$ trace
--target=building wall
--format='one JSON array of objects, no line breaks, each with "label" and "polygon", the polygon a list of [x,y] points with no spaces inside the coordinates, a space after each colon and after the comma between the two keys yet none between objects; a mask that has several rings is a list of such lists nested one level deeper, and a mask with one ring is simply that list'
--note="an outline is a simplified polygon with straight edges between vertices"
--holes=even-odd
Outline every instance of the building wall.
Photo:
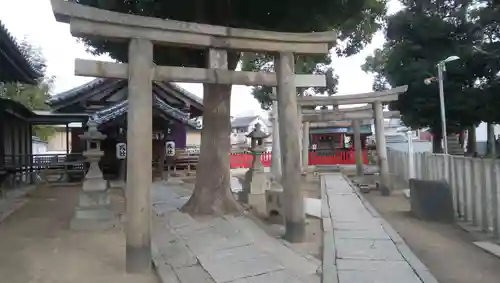
[{"label": "building wall", "polygon": [[32,154],[43,154],[47,152],[47,149],[48,147],[46,142],[34,141],[32,143]]},{"label": "building wall", "polygon": [[186,134],[186,145],[191,146],[200,146],[201,144],[201,130],[188,130]]},{"label": "building wall", "polygon": [[[67,150],[66,145],[66,134],[65,129],[61,129],[57,128],[55,133],[48,139],[48,143],[47,148],[50,151],[65,151]],[[69,146],[71,150],[71,135],[69,135]]]},{"label": "building wall", "polygon": [[257,117],[245,127],[236,127],[232,128],[230,139],[231,140],[231,144],[248,144],[250,140],[246,137],[250,132],[254,130],[256,124],[259,123],[261,126],[261,131],[270,134],[270,130],[271,130],[266,124],[260,117]]}]

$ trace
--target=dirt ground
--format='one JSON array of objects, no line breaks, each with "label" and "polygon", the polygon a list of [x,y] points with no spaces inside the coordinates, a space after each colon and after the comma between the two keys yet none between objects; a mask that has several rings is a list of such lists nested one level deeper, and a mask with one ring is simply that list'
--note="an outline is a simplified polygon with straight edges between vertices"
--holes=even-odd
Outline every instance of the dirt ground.
[{"label": "dirt ground", "polygon": [[[73,213],[78,195],[79,187],[56,187],[54,188],[40,188],[27,196],[27,204],[4,220],[0,225],[0,282],[13,283],[107,283],[154,283],[158,282],[155,275],[126,275],[125,270],[125,237],[121,228],[104,232],[77,232],[69,230],[69,223]],[[119,210],[123,209],[123,199],[119,190],[115,190],[113,197],[114,207]]]},{"label": "dirt ground", "polygon": [[410,214],[410,204],[401,191],[395,191],[391,197],[382,197],[379,192],[373,191],[364,195],[403,238],[413,251],[430,270],[440,283],[500,283],[500,259],[480,249],[472,244],[473,236],[455,225],[425,222],[417,219]]}]

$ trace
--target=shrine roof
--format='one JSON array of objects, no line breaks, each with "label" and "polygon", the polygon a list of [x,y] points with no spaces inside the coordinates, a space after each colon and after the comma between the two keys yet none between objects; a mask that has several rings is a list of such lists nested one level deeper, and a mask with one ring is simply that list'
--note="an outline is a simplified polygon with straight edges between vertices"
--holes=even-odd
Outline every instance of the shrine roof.
[{"label": "shrine roof", "polygon": [[[197,121],[191,119],[189,113],[186,113],[170,105],[164,101],[155,94],[153,97],[153,103],[154,107],[161,111],[166,115],[182,123],[190,126],[195,129],[201,129],[201,124]],[[96,112],[89,118],[99,124],[103,124],[108,122],[128,112],[128,99],[117,103],[109,107]]]},{"label": "shrine roof", "polygon": [[0,20],[0,82],[16,82],[32,84],[36,84],[36,79],[42,76],[34,67],[27,54],[24,53],[16,41],[11,35]]},{"label": "shrine roof", "polygon": [[[45,102],[49,105],[56,111],[71,104],[85,100],[89,100],[92,96],[100,96],[104,95],[111,96],[115,94],[127,86],[127,81],[119,79],[97,78],[85,84],[61,93],[52,96]],[[195,109],[198,115],[201,115],[203,108],[203,104],[202,99],[174,83],[162,82],[153,82],[153,93],[155,94],[172,96],[183,102],[186,105]],[[117,102],[114,100],[113,104]]]}]

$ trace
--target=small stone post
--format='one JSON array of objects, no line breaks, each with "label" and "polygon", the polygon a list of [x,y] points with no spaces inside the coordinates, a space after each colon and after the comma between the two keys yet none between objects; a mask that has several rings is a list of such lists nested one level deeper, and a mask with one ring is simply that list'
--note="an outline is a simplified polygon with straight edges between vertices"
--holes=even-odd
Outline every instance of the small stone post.
[{"label": "small stone post", "polygon": [[302,135],[303,137],[303,132],[302,113],[302,107],[299,105],[297,109],[298,123],[298,130],[297,135],[298,139],[299,149],[298,153],[300,165],[300,171],[302,172],[304,171],[303,164],[302,153],[303,145],[302,140],[303,142]]},{"label": "small stone post", "polygon": [[265,148],[263,146],[263,140],[269,136],[265,133],[261,131],[261,125],[257,123],[253,131],[248,134],[247,137],[251,138],[251,145],[250,150],[253,156],[252,167],[245,173],[245,185],[242,199],[258,211],[257,212],[263,215],[266,213],[266,203],[265,192],[270,189],[270,184],[261,161],[261,155],[265,152]]},{"label": "small stone post", "polygon": [[285,239],[290,242],[302,242],[305,238],[305,216],[303,192],[301,186],[301,169],[299,139],[292,134],[299,133],[299,125],[297,101],[296,87],[294,79],[294,56],[292,52],[281,52],[275,59],[275,66],[278,82],[277,94],[280,138],[282,154],[282,166],[283,170],[282,183],[283,187],[285,226],[286,230],[285,235]]},{"label": "small stone post", "polygon": [[378,162],[379,166],[380,178],[379,188],[383,196],[387,196],[391,194],[391,186],[389,172],[387,156],[387,150],[385,137],[384,130],[384,126],[383,107],[381,102],[377,101],[378,102],[373,103],[375,123],[376,140],[376,144],[378,155]]},{"label": "small stone post", "polygon": [[69,227],[76,230],[103,230],[112,227],[117,224],[116,219],[111,207],[110,197],[107,191],[107,184],[99,167],[99,162],[104,153],[100,148],[100,142],[107,137],[97,130],[97,124],[91,120],[88,124],[88,131],[79,136],[81,140],[87,142],[87,150],[82,153],[89,163],[89,168],[85,176],[83,184],[83,188],[79,196],[79,202],[72,220]]},{"label": "small stone post", "polygon": [[[271,116],[270,117],[273,126],[272,141],[272,149],[271,168],[271,172],[275,181],[281,182],[282,173],[281,158],[280,137],[279,132],[279,128],[278,109],[277,111],[278,105],[276,100],[273,103]],[[275,90],[273,87],[273,93]]]},{"label": "small stone post", "polygon": [[362,151],[361,132],[359,120],[352,120],[352,125],[354,133],[354,146],[355,150],[356,170],[356,175],[359,176],[363,176],[364,174],[363,154]]},{"label": "small stone post", "polygon": [[310,126],[310,122],[303,122],[302,135],[302,169],[304,173],[307,173],[309,164],[309,148],[310,142],[309,138]]},{"label": "small stone post", "polygon": [[413,133],[410,129],[407,131],[408,149],[408,164],[409,162],[408,171],[409,169],[408,174],[409,179],[417,178],[416,177],[416,169],[414,157],[413,137]]}]

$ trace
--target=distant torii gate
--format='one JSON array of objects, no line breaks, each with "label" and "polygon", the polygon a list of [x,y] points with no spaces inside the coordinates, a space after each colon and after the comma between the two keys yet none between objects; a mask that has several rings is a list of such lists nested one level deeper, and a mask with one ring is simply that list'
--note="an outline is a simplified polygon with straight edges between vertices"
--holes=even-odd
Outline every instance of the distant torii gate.
[{"label": "distant torii gate", "polygon": [[[331,46],[336,40],[336,32],[292,33],[285,33],[231,28],[123,14],[94,8],[60,0],[52,0],[53,11],[58,21],[70,23],[71,33],[75,36],[90,36],[129,42],[129,64],[75,60],[75,74],[85,76],[129,79],[128,145],[127,172],[127,225],[126,229],[127,247],[127,272],[151,270],[150,231],[150,195],[152,152],[150,138],[152,134],[152,96],[143,94],[151,92],[151,80],[206,83],[205,87],[215,84],[224,84],[277,86],[278,114],[281,123],[279,129],[282,135],[281,144],[283,151],[283,182],[285,203],[286,237],[290,242],[302,241],[305,236],[305,217],[302,191],[300,185],[300,165],[299,140],[291,134],[287,138],[286,133],[299,131],[296,90],[297,87],[323,87],[327,84],[324,75],[294,75],[294,53],[303,54],[327,54]],[[166,66],[154,66],[153,61],[153,44],[159,44],[189,47],[208,50],[208,68],[189,68]],[[275,63],[276,73],[256,72],[240,72],[228,71],[227,50],[231,50],[275,53]],[[204,95],[205,113],[213,111],[217,107],[210,103],[210,98]],[[206,142],[202,139],[202,151]]]},{"label": "distant torii gate", "polygon": [[399,95],[407,91],[407,86],[400,86],[388,90],[366,93],[345,95],[325,96],[305,96],[297,98],[298,103],[298,107],[307,106],[347,105],[352,104],[372,104],[372,107],[363,107],[329,110],[301,110],[299,119],[303,124],[302,147],[302,165],[304,168],[308,165],[307,161],[309,144],[309,127],[311,122],[316,122],[323,123],[338,120],[352,120],[355,137],[355,142],[357,173],[361,175],[362,169],[362,158],[359,120],[370,119],[374,118],[375,124],[376,139],[381,182],[381,190],[384,192],[389,192],[390,183],[386,144],[384,132],[384,118],[399,117],[399,111],[393,111],[383,112],[383,108],[382,103],[397,100]]}]

